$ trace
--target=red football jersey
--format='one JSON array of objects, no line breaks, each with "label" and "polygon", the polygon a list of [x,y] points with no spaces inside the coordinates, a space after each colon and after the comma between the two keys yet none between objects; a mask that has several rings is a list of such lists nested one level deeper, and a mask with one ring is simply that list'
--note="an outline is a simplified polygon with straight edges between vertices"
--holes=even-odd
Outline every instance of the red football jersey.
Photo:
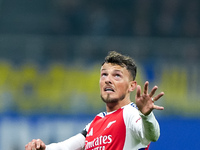
[{"label": "red football jersey", "polygon": [[148,149],[148,144],[151,142],[146,139],[145,138],[143,130],[142,120],[136,107],[134,103],[129,104],[131,105],[127,105],[111,113],[107,114],[105,112],[103,113],[98,114],[90,124],[86,127],[87,133],[85,141],[85,150],[129,150]]}]

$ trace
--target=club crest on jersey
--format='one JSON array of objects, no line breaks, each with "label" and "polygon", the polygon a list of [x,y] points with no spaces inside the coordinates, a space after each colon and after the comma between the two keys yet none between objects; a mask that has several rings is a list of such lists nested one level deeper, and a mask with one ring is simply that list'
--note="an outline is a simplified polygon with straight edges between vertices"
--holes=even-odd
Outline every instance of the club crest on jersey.
[{"label": "club crest on jersey", "polygon": [[104,130],[105,130],[115,123],[117,121],[115,120],[110,122],[109,122],[107,126]]}]

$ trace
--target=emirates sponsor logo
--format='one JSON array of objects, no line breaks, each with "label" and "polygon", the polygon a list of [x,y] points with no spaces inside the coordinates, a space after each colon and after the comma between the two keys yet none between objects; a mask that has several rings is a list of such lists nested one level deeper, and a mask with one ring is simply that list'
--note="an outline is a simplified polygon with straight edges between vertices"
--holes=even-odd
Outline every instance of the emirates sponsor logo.
[{"label": "emirates sponsor logo", "polygon": [[86,143],[85,150],[89,149],[96,150],[105,150],[105,145],[111,143],[112,141],[112,135],[103,135],[105,136],[101,136],[96,138],[92,141],[90,142],[86,141]]}]

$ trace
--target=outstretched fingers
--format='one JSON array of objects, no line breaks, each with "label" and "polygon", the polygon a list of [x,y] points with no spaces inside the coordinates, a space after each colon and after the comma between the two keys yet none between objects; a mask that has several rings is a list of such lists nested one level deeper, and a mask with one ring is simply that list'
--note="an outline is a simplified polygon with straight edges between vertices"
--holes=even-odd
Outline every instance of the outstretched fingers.
[{"label": "outstretched fingers", "polygon": [[164,107],[156,105],[155,104],[153,108],[157,110],[164,110]]},{"label": "outstretched fingers", "polygon": [[[160,93],[156,96],[153,98],[154,102],[161,98],[164,94],[164,92],[162,92]],[[160,110],[164,110],[164,107],[156,105],[154,105],[154,109]]]},{"label": "outstretched fingers", "polygon": [[159,93],[157,96],[154,97],[154,101],[156,101],[161,98],[164,94],[164,92]]},{"label": "outstretched fingers", "polygon": [[147,80],[144,85],[144,93],[145,95],[148,94],[148,90],[149,82]]},{"label": "outstretched fingers", "polygon": [[141,94],[141,86],[139,85],[137,85],[136,97],[137,99],[140,98]]},{"label": "outstretched fingers", "polygon": [[164,94],[164,92],[162,92],[157,95],[155,95],[156,92],[158,88],[158,86],[154,86],[150,92],[149,91],[149,83],[147,80],[144,85],[143,91],[142,93],[141,86],[139,85],[137,85],[136,99],[134,100],[136,100],[136,104],[138,108],[141,112],[142,113],[145,115],[146,115],[150,114],[152,110],[156,109],[159,110],[163,110],[164,108],[164,107],[156,105],[155,106],[155,101],[156,101],[161,98]]},{"label": "outstretched fingers", "polygon": [[154,97],[153,96],[158,88],[157,86],[154,86],[150,93],[149,94],[150,97]]}]

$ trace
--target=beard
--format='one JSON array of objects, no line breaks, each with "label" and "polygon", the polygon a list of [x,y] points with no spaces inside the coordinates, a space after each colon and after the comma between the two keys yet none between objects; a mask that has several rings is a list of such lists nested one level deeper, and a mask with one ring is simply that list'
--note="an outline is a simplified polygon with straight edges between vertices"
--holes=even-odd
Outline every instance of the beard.
[{"label": "beard", "polygon": [[124,94],[118,98],[112,98],[111,99],[110,94],[106,94],[108,95],[104,98],[101,94],[101,99],[106,103],[115,103],[124,99],[125,98],[125,94]]}]

